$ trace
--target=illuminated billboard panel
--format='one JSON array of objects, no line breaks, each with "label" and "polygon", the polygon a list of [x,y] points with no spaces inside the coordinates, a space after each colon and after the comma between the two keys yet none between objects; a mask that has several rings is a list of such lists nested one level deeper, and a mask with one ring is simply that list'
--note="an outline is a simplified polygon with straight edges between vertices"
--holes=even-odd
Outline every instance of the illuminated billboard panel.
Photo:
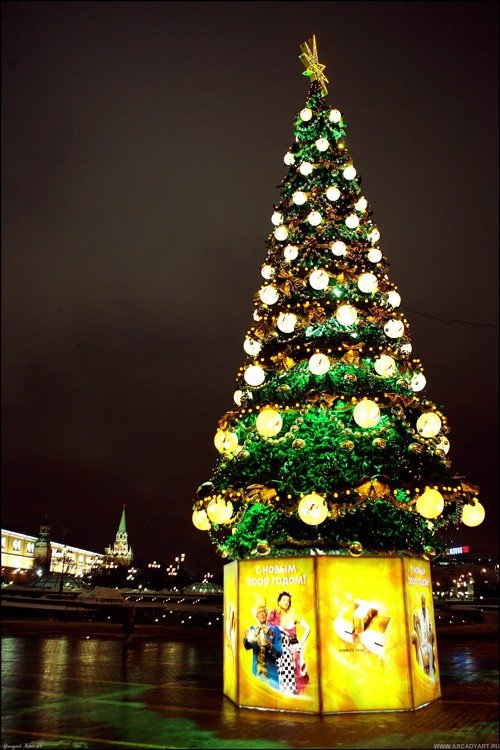
[{"label": "illuminated billboard panel", "polygon": [[238,609],[238,562],[234,561],[224,567],[223,621],[223,693],[234,702],[238,703],[237,686],[237,656],[238,652],[237,635]]}]

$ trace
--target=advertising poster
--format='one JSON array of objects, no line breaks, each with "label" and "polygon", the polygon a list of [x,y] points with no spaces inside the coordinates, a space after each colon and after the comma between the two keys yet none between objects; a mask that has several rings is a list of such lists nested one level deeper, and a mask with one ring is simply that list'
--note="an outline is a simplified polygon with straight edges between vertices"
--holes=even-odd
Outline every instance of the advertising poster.
[{"label": "advertising poster", "polygon": [[314,568],[315,558],[294,558],[244,560],[239,562],[238,662],[239,692],[238,705],[289,711],[319,712],[316,613],[316,598]]},{"label": "advertising poster", "polygon": [[423,705],[440,697],[440,686],[437,647],[436,641],[431,579],[429,562],[419,559],[404,559],[406,600],[410,646],[411,673],[415,707]]},{"label": "advertising poster", "polygon": [[223,620],[223,693],[237,704],[237,651],[238,647],[237,640],[238,570],[238,565],[236,561],[225,565],[224,570]]},{"label": "advertising poster", "polygon": [[322,709],[324,713],[339,712],[381,710],[403,710],[412,708],[408,645],[406,628],[403,561],[399,558],[355,558],[317,557],[319,632],[319,646],[321,662]]}]

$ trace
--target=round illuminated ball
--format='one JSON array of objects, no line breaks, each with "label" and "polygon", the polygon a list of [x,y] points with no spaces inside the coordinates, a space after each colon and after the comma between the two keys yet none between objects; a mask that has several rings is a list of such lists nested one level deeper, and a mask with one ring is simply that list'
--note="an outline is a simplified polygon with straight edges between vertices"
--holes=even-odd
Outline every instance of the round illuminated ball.
[{"label": "round illuminated ball", "polygon": [[279,317],[278,315],[276,326],[277,325],[278,329],[284,333],[290,333],[294,331],[297,322],[297,318],[295,314],[291,313],[280,313]]},{"label": "round illuminated ball", "polygon": [[298,512],[299,516],[303,522],[309,525],[317,525],[323,522],[326,518],[328,514],[328,509],[324,497],[314,492],[303,497],[300,501],[298,507]]},{"label": "round illuminated ball", "polygon": [[289,152],[287,152],[284,157],[284,163],[288,166],[292,166],[295,162],[295,158],[293,154]]},{"label": "round illuminated ball", "polygon": [[383,377],[390,377],[394,375],[397,369],[396,362],[391,356],[387,355],[382,355],[374,361],[374,368],[377,374]]},{"label": "round illuminated ball", "polygon": [[472,507],[469,503],[463,506],[461,519],[462,523],[470,527],[474,527],[480,525],[484,519],[485,515],[485,510],[483,506],[477,499],[475,503]]},{"label": "round illuminated ball", "polygon": [[353,541],[349,546],[349,554],[354,557],[358,557],[362,555],[363,551],[363,547],[361,543],[357,541]]},{"label": "round illuminated ball", "polygon": [[382,253],[379,248],[371,248],[367,255],[368,260],[373,263],[378,263],[382,258]]},{"label": "round illuminated ball", "polygon": [[313,226],[317,226],[322,222],[322,218],[321,214],[317,211],[314,211],[310,212],[307,218],[308,222]]},{"label": "round illuminated ball", "polygon": [[302,162],[300,165],[299,169],[300,173],[304,176],[307,176],[311,174],[313,170],[313,167],[311,163],[307,162]]},{"label": "round illuminated ball", "polygon": [[341,304],[337,309],[335,313],[335,317],[340,325],[347,326],[353,325],[357,320],[358,314],[356,308],[348,304]]},{"label": "round illuminated ball", "polygon": [[298,256],[298,248],[295,246],[291,245],[287,245],[284,249],[283,253],[286,260],[295,260]]},{"label": "round illuminated ball", "polygon": [[422,372],[414,372],[411,378],[410,386],[413,391],[416,392],[423,390],[426,384],[426,378]]},{"label": "round illuminated ball", "polygon": [[353,180],[356,176],[357,172],[353,165],[348,165],[342,172],[344,179],[349,180]]},{"label": "round illuminated ball", "polygon": [[212,499],[208,505],[206,511],[209,520],[215,524],[223,524],[228,522],[231,518],[233,514],[233,506],[230,501],[226,502],[219,496]]},{"label": "round illuminated ball", "polygon": [[372,273],[362,273],[358,278],[357,284],[359,289],[364,293],[373,293],[377,291],[378,287],[378,280],[376,275]]},{"label": "round illuminated ball", "polygon": [[347,247],[345,243],[341,240],[337,240],[332,243],[331,248],[333,254],[340,257],[346,255],[347,251]]},{"label": "round illuminated ball", "polygon": [[380,421],[380,410],[376,402],[369,399],[363,399],[358,402],[353,411],[353,417],[355,421],[360,427],[365,428],[374,427]]},{"label": "round illuminated ball", "polygon": [[416,427],[419,434],[424,438],[435,437],[440,431],[442,424],[440,417],[436,413],[431,411],[432,412],[423,412],[416,422]]},{"label": "round illuminated ball", "polygon": [[274,278],[275,274],[275,269],[271,266],[267,264],[266,263],[263,267],[262,265],[261,273],[262,277],[267,280]]},{"label": "round illuminated ball", "polygon": [[282,214],[279,212],[274,212],[271,218],[272,223],[276,226],[278,226],[282,223],[283,219]]},{"label": "round illuminated ball", "polygon": [[265,378],[265,373],[263,369],[258,365],[252,365],[245,369],[244,376],[245,381],[248,385],[255,386],[259,386],[264,382]]},{"label": "round illuminated ball", "polygon": [[376,228],[374,228],[370,233],[367,238],[373,243],[377,242],[380,238],[380,231]]},{"label": "round illuminated ball", "polygon": [[401,352],[409,355],[412,351],[412,346],[410,342],[403,344],[401,347]]},{"label": "round illuminated ball", "polygon": [[450,449],[450,442],[446,436],[442,435],[438,443],[437,448],[442,451],[447,455]]},{"label": "round illuminated ball", "polygon": [[332,109],[329,114],[329,120],[334,123],[336,123],[340,122],[341,118],[341,113],[340,111],[336,109]]},{"label": "round illuminated ball", "polygon": [[417,498],[416,507],[417,512],[425,518],[430,519],[437,518],[442,512],[444,508],[444,499],[440,492],[434,489],[428,488]]},{"label": "round illuminated ball", "polygon": [[220,453],[225,454],[232,454],[238,447],[238,437],[236,433],[224,430],[218,430],[215,435],[214,440],[215,446]]},{"label": "round illuminated ball", "polygon": [[322,152],[326,151],[329,147],[329,143],[327,139],[325,138],[319,138],[315,143],[317,149],[321,152]]},{"label": "round illuminated ball", "polygon": [[280,225],[274,230],[274,234],[275,238],[279,241],[281,241],[285,240],[288,236],[288,230],[286,226],[282,225]]},{"label": "round illuminated ball", "polygon": [[262,302],[266,304],[271,305],[277,302],[279,295],[278,291],[275,287],[271,285],[267,285],[262,287],[259,292],[259,296]]},{"label": "round illuminated ball", "polygon": [[282,418],[279,412],[272,408],[264,408],[259,414],[256,420],[256,428],[260,435],[264,437],[273,437],[281,431],[283,424]]},{"label": "round illuminated ball", "polygon": [[390,305],[394,308],[398,307],[401,303],[401,297],[397,291],[391,290],[387,295],[387,300]]},{"label": "round illuminated ball", "polygon": [[310,274],[309,279],[309,283],[312,288],[316,290],[323,290],[327,288],[329,283],[330,278],[327,272],[323,269],[316,269]]},{"label": "round illuminated ball", "polygon": [[362,197],[354,204],[355,209],[360,212],[364,212],[366,209],[368,204],[366,198]]},{"label": "round illuminated ball", "polygon": [[195,510],[192,515],[192,521],[194,526],[199,530],[203,531],[207,531],[212,527],[206,513],[206,511],[202,509],[203,510]]},{"label": "round illuminated ball", "polygon": [[302,109],[300,113],[300,118],[305,122],[306,122],[310,121],[313,115],[313,114],[312,110],[306,107],[307,108]]},{"label": "round illuminated ball", "polygon": [[261,349],[261,344],[259,341],[247,338],[244,342],[243,347],[245,352],[250,356],[257,356]]},{"label": "round illuminated ball", "polygon": [[340,190],[336,187],[332,186],[333,187],[329,187],[326,191],[326,195],[327,199],[333,202],[338,200],[339,199],[341,194]]},{"label": "round illuminated ball", "polygon": [[305,192],[301,191],[295,191],[292,196],[293,203],[297,205],[303,205],[307,200],[307,195]]},{"label": "round illuminated ball", "polygon": [[242,402],[243,395],[243,391],[239,390],[236,390],[233,395],[233,399],[235,403],[237,406],[241,406]]},{"label": "round illuminated ball", "polygon": [[356,214],[352,214],[348,216],[347,216],[345,220],[345,222],[346,226],[350,229],[354,229],[358,227],[359,225],[359,219],[357,215]]},{"label": "round illuminated ball", "polygon": [[384,326],[384,333],[390,338],[397,338],[401,337],[404,333],[404,324],[401,320],[397,319],[389,319]]},{"label": "round illuminated ball", "polygon": [[330,368],[330,362],[329,358],[325,355],[321,353],[316,353],[309,358],[308,367],[311,372],[316,375],[322,375],[326,373]]}]

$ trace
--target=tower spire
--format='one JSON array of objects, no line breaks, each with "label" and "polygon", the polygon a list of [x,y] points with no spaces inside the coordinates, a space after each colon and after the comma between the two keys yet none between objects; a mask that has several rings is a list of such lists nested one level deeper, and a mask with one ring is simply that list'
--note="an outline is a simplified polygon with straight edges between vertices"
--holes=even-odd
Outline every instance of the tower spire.
[{"label": "tower spire", "polygon": [[126,506],[124,503],[122,513],[118,530],[118,534],[126,534],[126,514],[125,512]]}]

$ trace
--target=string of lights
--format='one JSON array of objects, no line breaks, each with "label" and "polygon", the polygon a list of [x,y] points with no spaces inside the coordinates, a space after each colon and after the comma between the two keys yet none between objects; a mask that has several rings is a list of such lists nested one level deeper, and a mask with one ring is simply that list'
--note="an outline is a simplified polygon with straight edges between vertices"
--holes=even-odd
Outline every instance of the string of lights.
[{"label": "string of lights", "polygon": [[426,314],[404,305],[400,307],[413,313],[436,320],[447,323],[453,323],[483,327],[487,327],[498,328],[498,324],[490,323],[481,323],[456,319],[444,319],[437,316]]}]

